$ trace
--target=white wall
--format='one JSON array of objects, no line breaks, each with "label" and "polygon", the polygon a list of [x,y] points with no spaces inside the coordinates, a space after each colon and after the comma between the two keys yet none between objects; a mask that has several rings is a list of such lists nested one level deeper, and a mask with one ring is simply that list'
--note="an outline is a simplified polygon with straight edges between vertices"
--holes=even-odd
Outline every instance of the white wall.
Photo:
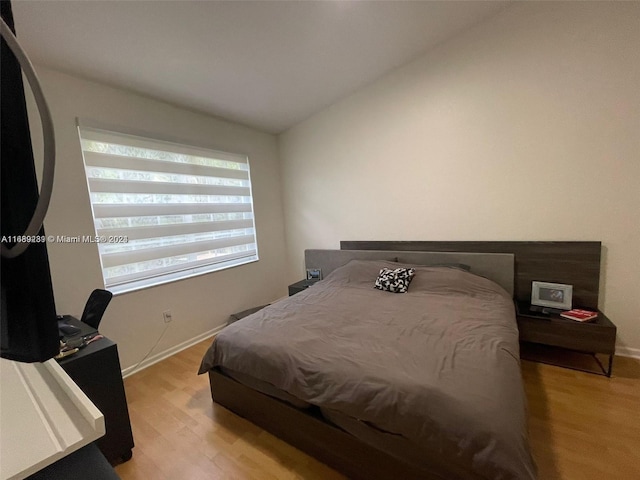
[{"label": "white wall", "polygon": [[[160,337],[165,327],[161,312],[171,309],[173,320],[151,356],[159,354],[223,325],[231,313],[268,302],[286,294],[286,283],[283,274],[285,261],[283,214],[276,138],[272,135],[179,108],[127,92],[84,80],[37,66],[52,113],[57,141],[57,161],[53,195],[45,226],[47,235],[95,235],[80,145],[76,125],[76,117],[98,120],[110,124],[143,131],[225,151],[248,154],[250,161],[260,261],[254,263],[114,297],[104,317],[99,330],[118,343],[122,369],[137,365]],[[80,316],[88,296],[93,289],[104,287],[96,244],[72,244],[52,243],[48,247],[57,311]],[[40,160],[41,134],[37,133],[40,126],[32,121],[37,166]],[[30,119],[34,118],[34,104],[30,104]]]},{"label": "white wall", "polygon": [[523,3],[510,7],[496,17],[443,44],[415,62],[397,70],[281,135],[280,140],[290,281],[302,276],[304,248],[338,248],[340,240],[598,240],[603,241],[603,268],[600,306],[619,327],[619,346],[640,349],[640,152],[640,3],[578,2]]}]

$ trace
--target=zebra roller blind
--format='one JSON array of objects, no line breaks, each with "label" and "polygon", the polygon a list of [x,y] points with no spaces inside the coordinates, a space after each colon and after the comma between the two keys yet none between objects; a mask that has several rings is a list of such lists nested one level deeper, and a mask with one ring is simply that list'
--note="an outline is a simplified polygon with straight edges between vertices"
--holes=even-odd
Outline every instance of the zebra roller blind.
[{"label": "zebra roller blind", "polygon": [[258,260],[258,256],[248,156],[223,152],[93,128],[80,125],[79,131],[99,250],[105,287],[116,293],[132,290],[243,264]]}]

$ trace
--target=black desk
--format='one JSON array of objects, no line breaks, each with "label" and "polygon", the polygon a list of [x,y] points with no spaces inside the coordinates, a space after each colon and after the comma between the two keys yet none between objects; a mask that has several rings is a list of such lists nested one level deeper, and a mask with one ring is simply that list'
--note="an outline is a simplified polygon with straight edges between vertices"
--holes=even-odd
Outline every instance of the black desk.
[{"label": "black desk", "polygon": [[93,480],[120,480],[120,478],[101,452],[98,449],[94,443],[90,443],[84,447],[72,453],[28,477],[26,480],[85,480],[90,477]]},{"label": "black desk", "polygon": [[[117,345],[106,337],[91,343],[75,354],[59,360],[59,364],[104,415],[106,431],[105,435],[97,440],[96,443],[106,458],[113,464],[131,459],[134,444],[117,349]],[[95,332],[95,329],[72,317],[67,317],[67,323],[78,327],[82,330],[77,336]]]}]

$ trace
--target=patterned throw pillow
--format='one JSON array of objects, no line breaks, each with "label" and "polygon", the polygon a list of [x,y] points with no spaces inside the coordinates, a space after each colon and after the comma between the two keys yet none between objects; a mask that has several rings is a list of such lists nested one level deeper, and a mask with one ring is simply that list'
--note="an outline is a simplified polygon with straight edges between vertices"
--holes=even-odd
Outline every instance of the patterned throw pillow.
[{"label": "patterned throw pillow", "polygon": [[385,291],[396,293],[405,293],[407,292],[412,279],[415,273],[415,269],[411,268],[398,268],[394,269],[382,268],[375,282],[375,288]]}]

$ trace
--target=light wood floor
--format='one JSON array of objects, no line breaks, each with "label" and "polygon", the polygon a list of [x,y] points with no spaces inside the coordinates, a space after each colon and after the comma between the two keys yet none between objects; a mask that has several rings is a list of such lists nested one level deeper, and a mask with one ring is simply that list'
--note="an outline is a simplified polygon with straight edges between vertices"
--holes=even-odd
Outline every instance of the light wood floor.
[{"label": "light wood floor", "polygon": [[[132,460],[115,468],[122,479],[186,480],[209,479],[303,479],[322,480],[345,479],[342,475],[223,408],[211,402],[207,375],[195,375],[203,353],[211,343],[207,340],[126,379],[125,384],[135,443]],[[619,356],[615,362],[613,379],[523,360],[522,371],[529,403],[531,447],[539,469],[539,480],[627,480],[640,479],[640,362]]]}]

